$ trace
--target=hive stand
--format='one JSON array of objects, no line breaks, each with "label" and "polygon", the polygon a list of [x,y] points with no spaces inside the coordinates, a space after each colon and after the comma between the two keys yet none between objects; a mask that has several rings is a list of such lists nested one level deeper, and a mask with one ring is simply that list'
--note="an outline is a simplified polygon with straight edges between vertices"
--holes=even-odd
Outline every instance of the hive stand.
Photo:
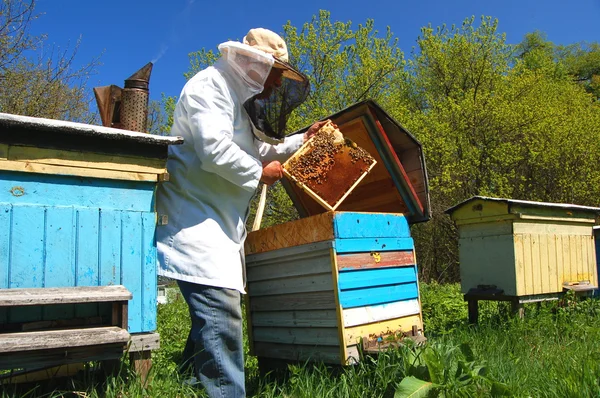
[{"label": "hive stand", "polygon": [[[85,317],[32,322],[19,322],[3,324],[0,336],[0,370],[17,369],[25,369],[20,373],[26,373],[32,370],[62,365],[92,361],[102,361],[107,365],[121,357],[129,342],[131,335],[127,332],[128,302],[133,296],[124,286],[114,286],[42,288],[0,289],[0,307],[17,309],[24,307],[37,307],[43,310],[59,305],[84,305],[94,303],[109,303],[112,309],[109,317]],[[11,379],[15,374],[8,375]]]}]

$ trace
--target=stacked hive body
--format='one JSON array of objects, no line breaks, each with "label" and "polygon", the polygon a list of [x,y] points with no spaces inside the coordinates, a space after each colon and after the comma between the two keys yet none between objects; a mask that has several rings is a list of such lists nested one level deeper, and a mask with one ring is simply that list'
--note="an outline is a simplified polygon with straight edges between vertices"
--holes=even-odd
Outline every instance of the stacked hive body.
[{"label": "stacked hive body", "polygon": [[[546,203],[483,197],[474,197],[447,210],[459,228],[459,254],[462,291],[468,300],[484,299],[513,301],[515,306],[528,302],[557,298],[565,289],[588,293],[598,286],[597,267],[592,228],[600,209],[575,205]],[[474,313],[471,320],[476,319],[476,307],[472,307]]]},{"label": "stacked hive body", "polygon": [[300,360],[317,360],[340,364],[358,360],[358,345],[374,346],[385,338],[398,339],[403,332],[422,331],[417,276],[413,243],[405,217],[401,215],[345,212],[329,212],[263,230],[250,235],[247,246],[247,259],[248,291],[250,295],[250,327],[254,354],[260,357]]},{"label": "stacked hive body", "polygon": [[408,223],[428,220],[429,204],[425,166],[420,144],[376,104],[370,101],[355,105],[330,117],[344,135],[369,152],[377,162],[371,171],[348,195],[338,208],[344,211],[329,211],[295,184],[283,183],[301,215],[302,219],[249,233],[246,243],[246,254],[248,299],[247,306],[251,352],[261,358],[289,360],[311,360],[342,364],[359,360],[359,346],[370,349],[409,335],[417,337],[423,334],[414,246]]},{"label": "stacked hive body", "polygon": [[[157,182],[164,178],[168,145],[182,140],[88,125],[0,114],[0,289],[60,288],[123,285],[132,295],[125,323],[132,334],[153,332],[156,328],[156,261],[154,194]],[[48,325],[66,325],[77,319],[88,325],[102,324],[104,319],[110,318],[112,309],[110,303],[54,305],[46,308],[35,306],[14,308],[0,307],[0,327],[2,331],[21,330]]]}]

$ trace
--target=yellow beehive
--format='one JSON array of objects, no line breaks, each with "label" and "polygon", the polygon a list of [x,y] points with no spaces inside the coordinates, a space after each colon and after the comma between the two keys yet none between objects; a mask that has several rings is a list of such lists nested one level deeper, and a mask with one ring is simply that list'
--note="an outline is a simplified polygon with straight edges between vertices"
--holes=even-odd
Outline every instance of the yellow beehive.
[{"label": "yellow beehive", "polygon": [[600,209],[567,204],[558,204],[483,197],[473,197],[447,210],[459,229],[459,255],[462,292],[493,287],[504,292],[502,295],[516,297],[560,294],[564,289],[591,290],[599,285],[592,228]]}]

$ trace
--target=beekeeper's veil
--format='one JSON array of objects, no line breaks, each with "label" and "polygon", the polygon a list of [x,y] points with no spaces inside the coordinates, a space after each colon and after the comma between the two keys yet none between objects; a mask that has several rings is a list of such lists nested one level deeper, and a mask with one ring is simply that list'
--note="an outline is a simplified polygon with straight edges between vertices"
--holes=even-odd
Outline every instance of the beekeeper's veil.
[{"label": "beekeeper's veil", "polygon": [[[251,29],[243,39],[243,43],[229,42],[221,44],[219,48],[226,58],[229,64],[234,67],[250,87],[254,95],[243,104],[252,122],[254,135],[262,141],[274,144],[282,142],[285,137],[287,121],[292,111],[306,99],[309,93],[309,82],[307,77],[290,65],[286,43],[278,34],[266,29]],[[282,73],[281,86],[273,88],[268,96],[260,95],[263,91],[266,80],[272,68],[280,69]]]}]

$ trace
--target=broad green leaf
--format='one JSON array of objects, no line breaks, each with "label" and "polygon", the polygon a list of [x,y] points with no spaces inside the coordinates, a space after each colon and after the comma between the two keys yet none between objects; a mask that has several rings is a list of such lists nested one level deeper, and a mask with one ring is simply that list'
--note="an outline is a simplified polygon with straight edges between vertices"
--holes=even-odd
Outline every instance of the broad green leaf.
[{"label": "broad green leaf", "polygon": [[430,393],[436,387],[433,383],[424,381],[411,376],[404,378],[400,383],[394,395],[394,398],[423,398],[428,397]]}]

